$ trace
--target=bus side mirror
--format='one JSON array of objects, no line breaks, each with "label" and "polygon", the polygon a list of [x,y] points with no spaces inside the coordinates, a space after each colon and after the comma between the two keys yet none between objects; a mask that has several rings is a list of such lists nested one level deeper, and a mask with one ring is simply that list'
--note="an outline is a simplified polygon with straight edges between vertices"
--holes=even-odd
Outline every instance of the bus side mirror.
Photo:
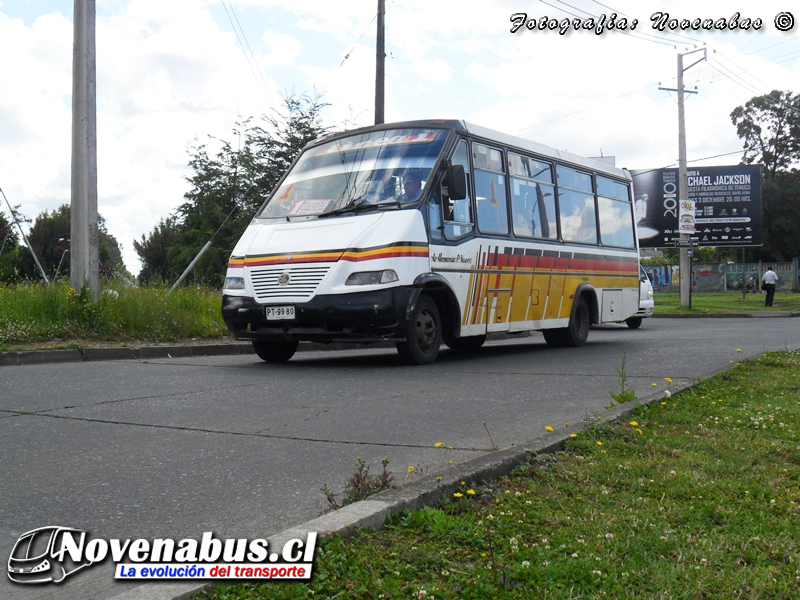
[{"label": "bus side mirror", "polygon": [[450,200],[461,200],[467,198],[466,179],[463,165],[451,165],[447,168],[443,183],[443,194],[447,196]]}]

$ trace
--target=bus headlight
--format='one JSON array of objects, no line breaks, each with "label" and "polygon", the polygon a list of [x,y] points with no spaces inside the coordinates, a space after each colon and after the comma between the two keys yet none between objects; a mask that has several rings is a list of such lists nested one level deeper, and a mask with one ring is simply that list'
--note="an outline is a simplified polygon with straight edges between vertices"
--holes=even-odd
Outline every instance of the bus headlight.
[{"label": "bus headlight", "polygon": [[356,272],[351,274],[346,280],[345,285],[371,285],[395,282],[399,280],[397,273],[392,268],[380,271],[376,271]]},{"label": "bus headlight", "polygon": [[233,289],[240,290],[245,288],[245,283],[243,277],[226,277],[223,288],[226,289]]},{"label": "bus headlight", "polygon": [[654,296],[654,292],[652,290],[648,290],[647,294],[648,298],[653,298]]}]

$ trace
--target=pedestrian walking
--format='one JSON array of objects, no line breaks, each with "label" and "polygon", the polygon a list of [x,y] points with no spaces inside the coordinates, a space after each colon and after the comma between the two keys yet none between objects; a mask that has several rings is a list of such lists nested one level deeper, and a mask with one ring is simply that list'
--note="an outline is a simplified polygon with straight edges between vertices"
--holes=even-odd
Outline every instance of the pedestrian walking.
[{"label": "pedestrian walking", "polygon": [[762,289],[766,291],[766,295],[765,306],[769,307],[773,306],[773,302],[777,281],[778,283],[778,275],[770,268],[763,274],[762,281]]}]

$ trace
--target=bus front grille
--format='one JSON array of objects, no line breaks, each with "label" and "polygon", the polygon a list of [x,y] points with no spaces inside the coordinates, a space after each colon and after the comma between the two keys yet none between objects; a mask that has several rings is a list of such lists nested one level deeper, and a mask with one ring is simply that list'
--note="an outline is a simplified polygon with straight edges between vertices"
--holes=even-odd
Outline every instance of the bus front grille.
[{"label": "bus front grille", "polygon": [[248,269],[250,280],[256,299],[260,302],[270,302],[276,300],[300,300],[310,298],[315,292],[329,270],[331,266],[295,266],[289,267],[282,265],[278,266],[259,267]]}]

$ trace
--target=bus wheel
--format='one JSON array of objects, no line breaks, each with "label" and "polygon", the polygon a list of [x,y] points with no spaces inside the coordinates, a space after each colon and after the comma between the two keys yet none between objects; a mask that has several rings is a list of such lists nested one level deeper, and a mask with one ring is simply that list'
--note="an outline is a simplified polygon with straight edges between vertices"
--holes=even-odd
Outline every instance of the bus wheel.
[{"label": "bus wheel", "polygon": [[636,329],[640,327],[642,323],[642,318],[640,317],[630,317],[625,321],[628,327],[632,329]]},{"label": "bus wheel", "polygon": [[465,351],[474,351],[480,349],[486,341],[486,335],[484,335],[456,338],[445,342],[448,347],[454,350]]},{"label": "bus wheel", "polygon": [[298,348],[299,342],[294,341],[259,342],[253,341],[252,343],[255,353],[264,361],[271,363],[280,363],[285,362],[292,358]]},{"label": "bus wheel", "polygon": [[542,333],[546,342],[548,346],[553,347],[561,347],[565,344],[563,344],[562,329],[543,329]]},{"label": "bus wheel", "polygon": [[569,347],[579,347],[584,345],[588,338],[591,321],[588,307],[582,295],[577,301],[572,317],[570,319],[568,327],[562,330],[562,345]]},{"label": "bus wheel", "polygon": [[395,343],[402,361],[407,364],[413,364],[420,365],[433,363],[438,355],[442,339],[441,319],[435,301],[428,296],[423,295],[417,300],[413,316],[410,321],[405,341]]}]

